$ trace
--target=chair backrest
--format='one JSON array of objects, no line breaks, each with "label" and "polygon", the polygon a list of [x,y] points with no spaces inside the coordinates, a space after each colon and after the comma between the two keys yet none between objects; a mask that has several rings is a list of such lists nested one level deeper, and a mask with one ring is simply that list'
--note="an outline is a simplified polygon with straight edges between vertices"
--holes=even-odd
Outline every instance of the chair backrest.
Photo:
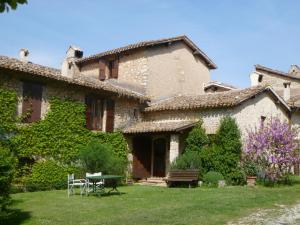
[{"label": "chair backrest", "polygon": [[98,173],[94,173],[94,176],[102,176],[102,172],[96,172]]},{"label": "chair backrest", "polygon": [[98,172],[96,173],[86,173],[86,177],[99,176],[103,175],[102,174],[102,172]]},{"label": "chair backrest", "polygon": [[74,179],[74,174],[68,174],[68,182],[72,182]]}]

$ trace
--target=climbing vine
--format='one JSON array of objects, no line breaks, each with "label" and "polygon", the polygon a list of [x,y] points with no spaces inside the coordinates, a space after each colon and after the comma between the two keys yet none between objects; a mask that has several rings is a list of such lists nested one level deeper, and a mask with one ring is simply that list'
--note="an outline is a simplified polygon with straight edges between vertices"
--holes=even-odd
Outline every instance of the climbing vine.
[{"label": "climbing vine", "polygon": [[95,139],[103,143],[111,145],[115,154],[122,159],[127,160],[127,144],[125,139],[121,133],[117,132],[112,133],[96,132],[91,132],[85,128],[85,105],[78,101],[71,99],[63,99],[55,97],[50,100],[50,109],[46,116],[42,120],[29,124],[21,124],[17,122],[16,112],[18,100],[15,91],[10,90],[0,87],[0,123],[6,131],[13,132],[14,136],[10,138],[19,161],[17,177],[31,177],[32,166],[36,163],[47,160],[50,160],[64,166],[71,167],[77,164],[79,150],[82,146],[86,145],[91,141]]}]

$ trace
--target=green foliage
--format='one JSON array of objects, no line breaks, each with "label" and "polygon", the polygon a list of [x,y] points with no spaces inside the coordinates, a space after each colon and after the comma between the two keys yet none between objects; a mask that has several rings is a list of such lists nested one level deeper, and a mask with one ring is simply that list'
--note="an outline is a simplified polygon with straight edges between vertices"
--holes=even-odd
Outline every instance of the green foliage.
[{"label": "green foliage", "polygon": [[218,186],[218,182],[221,180],[225,180],[224,179],[223,175],[220,172],[210,171],[204,175],[203,178],[203,182],[209,186],[215,187]]},{"label": "green foliage", "polygon": [[18,101],[16,93],[14,91],[0,87],[0,129],[7,131],[7,132],[11,132],[15,131],[16,127],[16,110]]},{"label": "green foliage", "polygon": [[235,185],[239,184],[243,184],[245,181],[245,177],[244,173],[239,165],[241,156],[241,148],[242,146],[241,141],[241,137],[239,129],[234,119],[230,117],[224,117],[221,121],[217,132],[214,139],[214,143],[203,151],[202,155],[203,159],[203,163],[204,171],[208,171],[212,170],[217,171],[223,174],[227,181],[227,182]]},{"label": "green foliage", "polygon": [[112,147],[106,144],[102,144],[101,142],[97,141],[91,141],[87,146],[83,147],[82,148],[79,154],[79,157],[86,171],[89,172],[93,173],[97,172],[101,172],[105,174],[123,174],[125,169],[125,163],[124,159],[119,158],[116,154],[114,154]]},{"label": "green foliage", "polygon": [[231,154],[233,155],[231,156],[237,159],[235,160],[240,160],[241,153],[242,149],[241,150],[242,145],[241,140],[241,136],[240,131],[234,118],[227,116],[223,118],[222,118],[220,122],[220,126],[216,134],[215,144],[219,146],[223,149],[224,153]]},{"label": "green foliage", "polygon": [[195,151],[188,151],[180,155],[173,161],[171,165],[171,169],[177,169],[181,170],[196,169],[200,170],[202,169],[202,165],[200,153]]},{"label": "green foliage", "polygon": [[113,151],[116,155],[119,158],[125,161],[127,160],[128,149],[126,140],[125,139],[125,138],[121,132],[111,132],[109,133],[100,132],[96,133],[92,133],[92,139],[90,140],[96,140],[104,144],[111,146],[111,147]]},{"label": "green foliage", "polygon": [[43,157],[50,157],[63,163],[70,163],[75,160],[79,150],[80,145],[86,142],[89,135],[87,130],[84,128],[85,122],[84,115],[85,109],[84,105],[74,100],[53,98],[50,102],[51,107],[49,112],[46,116],[44,120],[39,121],[28,126],[20,127],[18,135],[14,139],[17,153],[19,157],[31,157],[37,155]]},{"label": "green foliage", "polygon": [[34,164],[32,168],[32,173],[27,182],[26,183],[26,189],[29,191],[41,190],[66,188],[67,182],[67,175],[73,173],[77,172],[76,168],[68,167],[60,164],[52,160],[45,160],[47,161],[42,161]]},{"label": "green foliage", "polygon": [[10,190],[12,180],[14,175],[14,171],[15,159],[12,154],[9,148],[9,145],[1,139],[0,140],[0,215],[2,215],[6,209],[10,202],[9,192]]},{"label": "green foliage", "polygon": [[243,169],[246,175],[249,176],[257,176],[258,172],[259,172],[258,167],[254,161],[252,160],[250,160],[246,158],[243,161]]},{"label": "green foliage", "polygon": [[186,151],[196,151],[200,152],[203,148],[209,144],[209,139],[205,132],[205,130],[202,126],[202,122],[200,122],[190,131],[186,140]]},{"label": "green foliage", "polygon": [[26,3],[27,5],[27,0],[0,0],[0,13],[1,13],[5,11],[7,11],[8,12],[11,7],[12,10],[16,10],[19,3],[20,4],[24,4]]}]

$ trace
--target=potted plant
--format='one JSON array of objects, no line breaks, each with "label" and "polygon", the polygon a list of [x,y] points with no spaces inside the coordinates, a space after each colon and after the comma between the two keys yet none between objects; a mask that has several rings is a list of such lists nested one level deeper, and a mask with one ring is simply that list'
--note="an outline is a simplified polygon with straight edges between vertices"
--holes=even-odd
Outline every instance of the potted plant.
[{"label": "potted plant", "polygon": [[244,161],[243,166],[244,171],[246,175],[247,186],[255,186],[257,176],[257,172],[258,173],[256,164],[252,161],[250,160],[246,160],[248,161]]}]

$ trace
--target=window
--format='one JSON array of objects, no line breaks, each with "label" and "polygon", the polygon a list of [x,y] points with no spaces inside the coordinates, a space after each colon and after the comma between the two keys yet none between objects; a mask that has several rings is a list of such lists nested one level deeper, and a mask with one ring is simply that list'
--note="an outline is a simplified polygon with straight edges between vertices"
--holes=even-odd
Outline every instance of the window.
[{"label": "window", "polygon": [[261,81],[262,83],[263,75],[259,75],[258,80],[259,84]]},{"label": "window", "polygon": [[85,102],[86,100],[86,127],[91,130],[102,130],[103,114],[103,99],[95,97],[87,96]]},{"label": "window", "polygon": [[25,81],[27,82],[23,82],[23,98],[22,109],[22,113],[24,117],[23,122],[27,123],[34,122],[40,120],[41,116],[42,95],[43,89],[42,85],[38,83],[30,82]]},{"label": "window", "polygon": [[100,60],[99,63],[99,80],[104,81],[106,78],[106,62],[104,60]]},{"label": "window", "polygon": [[133,116],[135,120],[138,120],[138,110],[139,109],[135,108],[133,110]]},{"label": "window", "polygon": [[118,61],[117,59],[115,60],[109,61],[108,65],[109,69],[109,78],[118,78]]},{"label": "window", "polygon": [[261,116],[261,125],[264,125],[265,119],[266,121],[266,116]]}]

